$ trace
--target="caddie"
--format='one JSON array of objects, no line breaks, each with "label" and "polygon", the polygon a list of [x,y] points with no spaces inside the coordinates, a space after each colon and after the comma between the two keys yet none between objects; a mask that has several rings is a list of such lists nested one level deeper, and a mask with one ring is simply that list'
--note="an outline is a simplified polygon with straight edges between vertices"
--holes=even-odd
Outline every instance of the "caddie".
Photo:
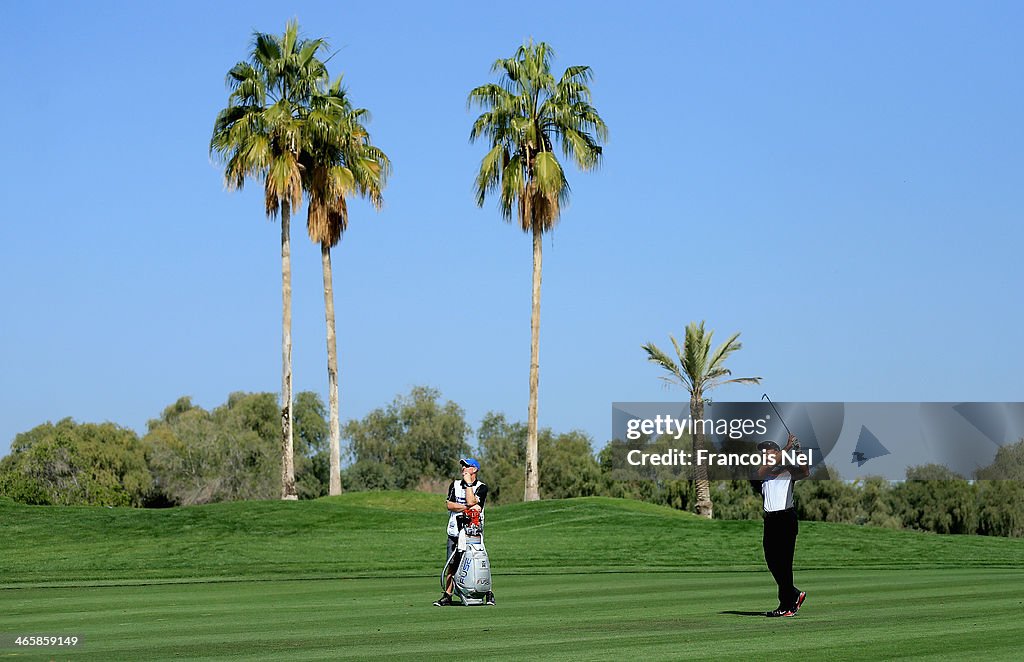
[{"label": "caddie", "polygon": [[[447,531],[446,562],[456,553],[459,540],[459,532],[468,522],[468,511],[478,511],[481,528],[484,522],[484,509],[488,491],[488,486],[477,478],[481,467],[477,459],[471,458],[462,458],[460,464],[462,477],[453,481],[449,487],[446,499],[446,505],[449,512]],[[451,606],[457,604],[452,599],[454,576],[450,574],[446,577],[444,590],[441,597],[432,604],[435,606]],[[487,592],[486,605],[495,605],[493,592]],[[445,566],[454,568],[459,566],[455,563]]]}]

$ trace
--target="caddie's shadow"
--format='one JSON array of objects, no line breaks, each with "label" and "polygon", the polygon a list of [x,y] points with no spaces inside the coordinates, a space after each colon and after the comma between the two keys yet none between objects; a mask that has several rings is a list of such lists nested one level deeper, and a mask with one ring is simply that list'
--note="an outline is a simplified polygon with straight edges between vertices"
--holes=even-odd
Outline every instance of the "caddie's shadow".
[{"label": "caddie's shadow", "polygon": [[763,611],[758,612],[752,611],[736,611],[731,610],[727,611],[722,611],[718,614],[725,615],[750,616],[765,617],[765,612]]}]

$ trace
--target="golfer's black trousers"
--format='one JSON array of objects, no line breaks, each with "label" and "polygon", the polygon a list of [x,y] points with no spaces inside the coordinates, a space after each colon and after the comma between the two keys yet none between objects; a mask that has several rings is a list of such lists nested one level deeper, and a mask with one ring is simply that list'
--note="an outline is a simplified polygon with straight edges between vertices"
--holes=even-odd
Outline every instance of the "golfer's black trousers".
[{"label": "golfer's black trousers", "polygon": [[765,512],[764,517],[763,546],[766,563],[778,586],[779,605],[784,608],[791,608],[795,607],[799,591],[794,587],[793,564],[796,540],[798,532],[798,520],[794,507],[786,510],[774,512]]}]

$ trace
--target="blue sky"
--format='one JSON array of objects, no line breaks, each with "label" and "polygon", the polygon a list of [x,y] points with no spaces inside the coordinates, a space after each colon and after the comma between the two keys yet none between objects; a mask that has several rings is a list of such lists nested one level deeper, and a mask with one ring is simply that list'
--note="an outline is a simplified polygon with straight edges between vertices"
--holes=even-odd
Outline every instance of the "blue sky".
[{"label": "blue sky", "polygon": [[[685,393],[665,389],[639,347],[650,339],[666,348],[690,320],[705,320],[721,337],[741,330],[744,348],[730,360],[736,376],[763,376],[763,387],[723,387],[715,400],[757,400],[765,390],[777,401],[1020,401],[1022,186],[1024,175],[1024,101],[1020,79],[1022,10],[1019,3],[644,3],[560,2],[516,15],[499,3],[211,3],[5,3],[0,75],[6,202],[0,209],[0,409],[0,453],[16,435],[48,420],[112,421],[138,430],[182,394],[213,408],[235,390],[280,392],[280,270],[278,225],[264,218],[259,184],[229,194],[207,148],[214,117],[227,101],[224,73],[247,54],[252,31],[280,32],[294,16],[307,36],[326,36],[354,103],[372,111],[371,132],[395,164],[382,213],[361,202],[352,204],[350,228],[334,255],[343,420],[363,415],[417,384],[429,384],[464,407],[473,427],[489,409],[525,421],[528,391],[531,249],[529,237],[501,220],[495,204],[476,208],[471,184],[485,146],[469,144],[468,90],[492,79],[489,66],[531,36],[556,48],[555,70],[579,63],[594,67],[593,100],[611,130],[603,167],[595,173],[568,172],[573,197],[556,231],[544,242],[539,423],[559,431],[582,428],[600,448],[609,437],[611,401],[684,400]],[[304,211],[292,226],[295,390],[327,391],[320,253],[305,235]]]}]

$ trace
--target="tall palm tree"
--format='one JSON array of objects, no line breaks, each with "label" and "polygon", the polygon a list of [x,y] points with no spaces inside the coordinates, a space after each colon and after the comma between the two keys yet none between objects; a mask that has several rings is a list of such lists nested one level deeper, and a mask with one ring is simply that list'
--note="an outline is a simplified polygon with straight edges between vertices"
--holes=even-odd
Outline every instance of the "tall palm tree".
[{"label": "tall palm tree", "polygon": [[[662,367],[668,374],[661,377],[667,383],[683,386],[690,394],[690,419],[696,421],[703,418],[705,394],[718,386],[729,383],[746,384],[759,384],[761,377],[728,378],[733,373],[723,365],[729,355],[743,347],[738,340],[740,333],[735,333],[712,352],[712,341],[713,331],[705,331],[705,324],[702,320],[699,325],[693,321],[686,327],[684,344],[680,346],[674,336],[670,336],[678,361],[672,358],[651,342],[641,346],[647,353],[649,361]],[[707,469],[704,465],[698,463],[696,485],[698,514],[711,519],[713,512]],[[694,458],[697,451],[705,445],[703,428],[699,427],[693,438]]]},{"label": "tall palm tree", "polygon": [[473,125],[469,140],[485,139],[491,148],[482,160],[475,184],[478,205],[482,206],[488,193],[498,193],[500,211],[506,221],[517,220],[522,230],[533,235],[533,262],[527,456],[524,500],[539,500],[537,437],[537,407],[539,376],[540,293],[542,268],[542,234],[553,229],[559,219],[562,206],[567,203],[570,189],[561,164],[554,152],[555,144],[559,144],[564,158],[573,160],[582,171],[592,170],[600,164],[602,153],[601,141],[607,141],[607,127],[591,103],[590,82],[593,74],[588,66],[569,66],[557,81],[551,70],[552,48],[543,42],[535,44],[531,41],[519,48],[513,57],[495,61],[491,71],[500,75],[499,82],[480,86],[470,92],[468,103],[484,109]]},{"label": "tall palm tree", "polygon": [[373,144],[363,122],[370,118],[366,109],[354,109],[338,78],[324,93],[315,95],[308,120],[311,139],[310,147],[301,158],[306,174],[304,182],[308,195],[307,231],[312,241],[319,243],[321,250],[327,335],[330,422],[330,472],[329,495],[341,494],[340,473],[340,442],[338,374],[331,249],[339,243],[348,223],[347,198],[354,194],[367,198],[378,211],[383,204],[382,191],[391,168],[389,158]]},{"label": "tall palm tree", "polygon": [[243,188],[246,178],[262,178],[264,183],[265,214],[271,218],[281,216],[282,300],[282,499],[297,499],[294,475],[293,437],[290,232],[290,216],[302,203],[302,170],[299,157],[307,140],[305,120],[311,96],[327,79],[326,67],[318,57],[319,51],[326,46],[323,40],[299,38],[297,21],[289,21],[282,36],[255,32],[249,60],[235,65],[226,76],[230,92],[228,106],[217,115],[209,150],[225,163],[225,181],[229,190]]}]

